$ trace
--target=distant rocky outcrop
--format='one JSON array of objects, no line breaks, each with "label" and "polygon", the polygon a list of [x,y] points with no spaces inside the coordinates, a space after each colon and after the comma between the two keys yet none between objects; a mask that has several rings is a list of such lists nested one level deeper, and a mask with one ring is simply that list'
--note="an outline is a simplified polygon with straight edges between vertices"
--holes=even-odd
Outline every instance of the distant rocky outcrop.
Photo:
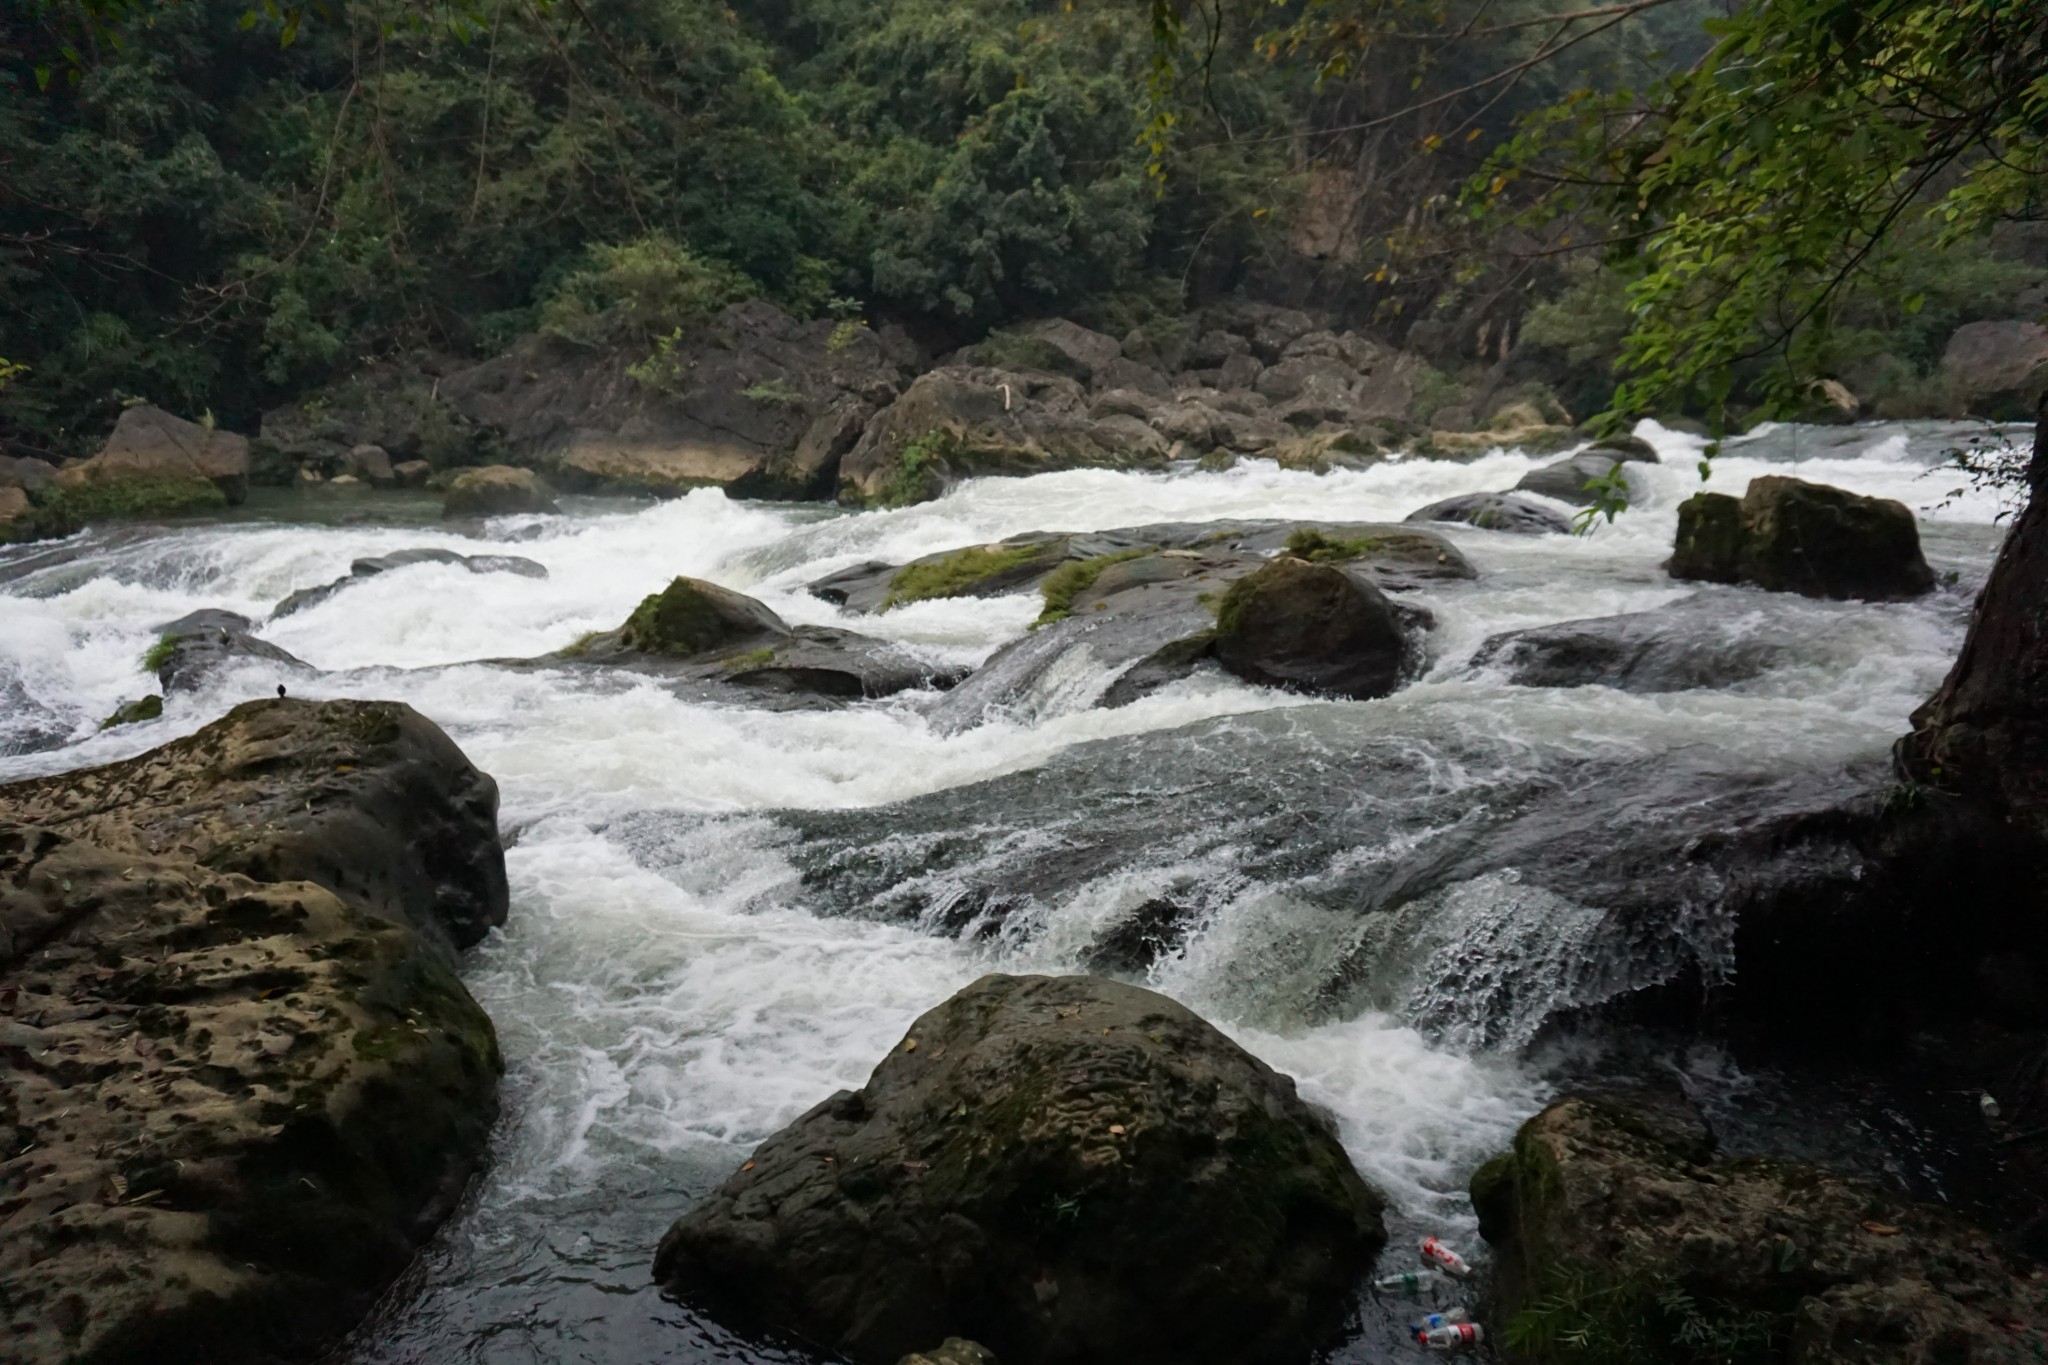
[{"label": "distant rocky outcrop", "polygon": [[2030,419],[2043,393],[2048,391],[2048,326],[2034,320],[1977,321],[1960,326],[1949,340],[1937,370],[1937,379],[1957,412],[1994,419]]},{"label": "distant rocky outcrop", "polygon": [[1783,476],[1753,479],[1741,500],[1723,494],[1699,493],[1681,506],[1674,554],[1668,566],[1673,578],[1727,583],[1744,582],[1771,590],[1835,599],[1897,600],[1926,594],[1935,587],[1935,578],[1922,553],[1914,514],[1903,504]]},{"label": "distant rocky outcrop", "polygon": [[896,328],[877,332],[855,324],[798,321],[769,303],[757,301],[732,305],[707,324],[653,350],[605,350],[545,337],[531,338],[508,354],[446,377],[438,392],[464,419],[496,431],[508,454],[572,490],[635,492],[671,496],[706,486],[729,487],[735,495],[795,498],[831,496],[840,456],[850,447],[864,415],[893,398],[924,360],[917,347]]},{"label": "distant rocky outcrop", "polygon": [[673,1292],[865,1362],[888,1362],[950,1335],[988,1344],[1007,1365],[1117,1360],[1149,1365],[1308,1360],[1342,1326],[1359,1278],[1385,1240],[1381,1197],[1355,1173],[1328,1120],[1299,1099],[1292,1084],[1170,999],[1102,978],[986,976],[918,1020],[860,1091],[838,1092],[761,1145],[742,1168],[671,1229],[656,1254],[655,1277]]},{"label": "distant rocky outcrop", "polygon": [[445,492],[442,516],[448,519],[557,512],[558,508],[551,488],[530,470],[498,465],[463,471],[452,479]]},{"label": "distant rocky outcrop", "polygon": [[[1774,1359],[1830,1365],[1864,1362],[2018,1360],[2039,1353],[2048,1342],[2035,1288],[1988,1235],[1943,1208],[1910,1203],[1881,1188],[1792,1160],[1717,1157],[1712,1133],[1682,1099],[1648,1102],[1633,1096],[1581,1096],[1558,1101],[1521,1127],[1511,1151],[1484,1166],[1471,1182],[1483,1234],[1498,1252],[1497,1309],[1508,1332],[1519,1322],[1536,1340],[1593,1339],[1610,1359],[1684,1360],[1700,1342],[1715,1342],[1718,1358]],[[1531,1358],[1569,1360],[1569,1350]]]},{"label": "distant rocky outcrop", "polygon": [[505,885],[493,787],[438,729],[401,704],[268,701],[246,705],[198,734],[124,763],[0,788],[0,1121],[14,1206],[0,1252],[9,1358],[30,1365],[145,1359],[172,1365],[263,1365],[319,1358],[367,1309],[456,1202],[488,1139],[500,1062],[492,1026],[453,973],[450,952],[505,916]]}]

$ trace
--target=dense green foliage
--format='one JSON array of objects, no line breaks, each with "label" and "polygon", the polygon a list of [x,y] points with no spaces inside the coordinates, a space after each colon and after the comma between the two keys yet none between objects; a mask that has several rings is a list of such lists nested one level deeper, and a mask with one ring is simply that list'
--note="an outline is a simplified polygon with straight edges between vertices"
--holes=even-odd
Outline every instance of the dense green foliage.
[{"label": "dense green foliage", "polygon": [[[440,10],[407,0],[356,0],[296,20],[233,0],[94,6],[104,24],[94,51],[66,6],[12,8],[0,27],[0,355],[28,368],[0,390],[0,433],[23,450],[70,453],[130,394],[247,428],[263,406],[377,357],[426,348],[481,354],[539,326],[582,341],[656,340],[733,298],[763,294],[806,316],[909,317],[967,339],[1007,318],[1062,311],[1134,318],[1180,301],[1180,276],[1197,251],[1234,259],[1264,229],[1254,204],[1283,190],[1279,146],[1178,151],[1163,194],[1155,192],[1140,134],[1151,40],[1142,11],[1077,11],[1043,0],[906,0],[881,8],[851,0],[589,0],[573,6],[490,0]],[[1291,80],[1239,45],[1256,78],[1221,89],[1198,123],[1285,126]]]}]

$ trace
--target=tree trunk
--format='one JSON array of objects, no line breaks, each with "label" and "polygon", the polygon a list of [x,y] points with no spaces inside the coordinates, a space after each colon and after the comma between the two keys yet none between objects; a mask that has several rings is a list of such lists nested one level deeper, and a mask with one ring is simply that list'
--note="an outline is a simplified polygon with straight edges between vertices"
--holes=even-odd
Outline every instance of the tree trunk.
[{"label": "tree trunk", "polygon": [[1913,714],[1914,732],[1900,741],[1895,755],[1904,778],[1984,803],[2037,836],[2048,837],[2048,396],[2043,396],[2028,473],[2029,503],[2010,533],[1975,608],[1960,656],[1938,693]]}]

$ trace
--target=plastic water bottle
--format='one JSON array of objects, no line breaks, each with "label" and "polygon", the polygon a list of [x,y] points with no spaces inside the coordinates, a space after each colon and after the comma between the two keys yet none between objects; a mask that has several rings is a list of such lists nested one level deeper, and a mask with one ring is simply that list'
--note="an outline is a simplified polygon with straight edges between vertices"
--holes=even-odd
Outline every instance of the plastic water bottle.
[{"label": "plastic water bottle", "polygon": [[1461,1278],[1472,1274],[1472,1268],[1460,1255],[1433,1236],[1423,1240],[1420,1246],[1420,1256],[1423,1263],[1440,1269],[1447,1274]]},{"label": "plastic water bottle", "polygon": [[1479,1325],[1467,1322],[1441,1325],[1417,1336],[1418,1343],[1429,1350],[1452,1351],[1475,1348],[1484,1341],[1484,1331]]},{"label": "plastic water bottle", "polygon": [[1441,1311],[1428,1314],[1418,1321],[1410,1323],[1410,1332],[1419,1340],[1429,1331],[1448,1325],[1454,1325],[1470,1321],[1468,1312],[1463,1306],[1453,1306]]},{"label": "plastic water bottle", "polygon": [[1405,1272],[1373,1280],[1373,1288],[1379,1292],[1414,1295],[1443,1283],[1445,1278],[1435,1270],[1426,1269]]}]

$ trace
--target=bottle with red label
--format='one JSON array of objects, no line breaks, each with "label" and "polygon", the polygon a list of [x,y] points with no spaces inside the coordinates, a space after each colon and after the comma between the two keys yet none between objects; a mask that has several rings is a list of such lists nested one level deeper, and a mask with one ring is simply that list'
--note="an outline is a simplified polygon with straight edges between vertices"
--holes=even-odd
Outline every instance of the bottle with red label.
[{"label": "bottle with red label", "polygon": [[1447,1323],[1417,1335],[1418,1343],[1428,1349],[1442,1351],[1455,1351],[1475,1348],[1484,1341],[1484,1330],[1477,1324],[1466,1323]]},{"label": "bottle with red label", "polygon": [[1442,1311],[1425,1315],[1420,1321],[1409,1323],[1409,1330],[1412,1337],[1419,1343],[1425,1342],[1428,1333],[1441,1327],[1457,1325],[1469,1321],[1469,1313],[1461,1306],[1453,1306]]},{"label": "bottle with red label", "polygon": [[1423,1263],[1437,1268],[1450,1275],[1461,1278],[1468,1276],[1472,1273],[1472,1268],[1460,1255],[1433,1236],[1423,1240],[1420,1246],[1420,1258]]}]

